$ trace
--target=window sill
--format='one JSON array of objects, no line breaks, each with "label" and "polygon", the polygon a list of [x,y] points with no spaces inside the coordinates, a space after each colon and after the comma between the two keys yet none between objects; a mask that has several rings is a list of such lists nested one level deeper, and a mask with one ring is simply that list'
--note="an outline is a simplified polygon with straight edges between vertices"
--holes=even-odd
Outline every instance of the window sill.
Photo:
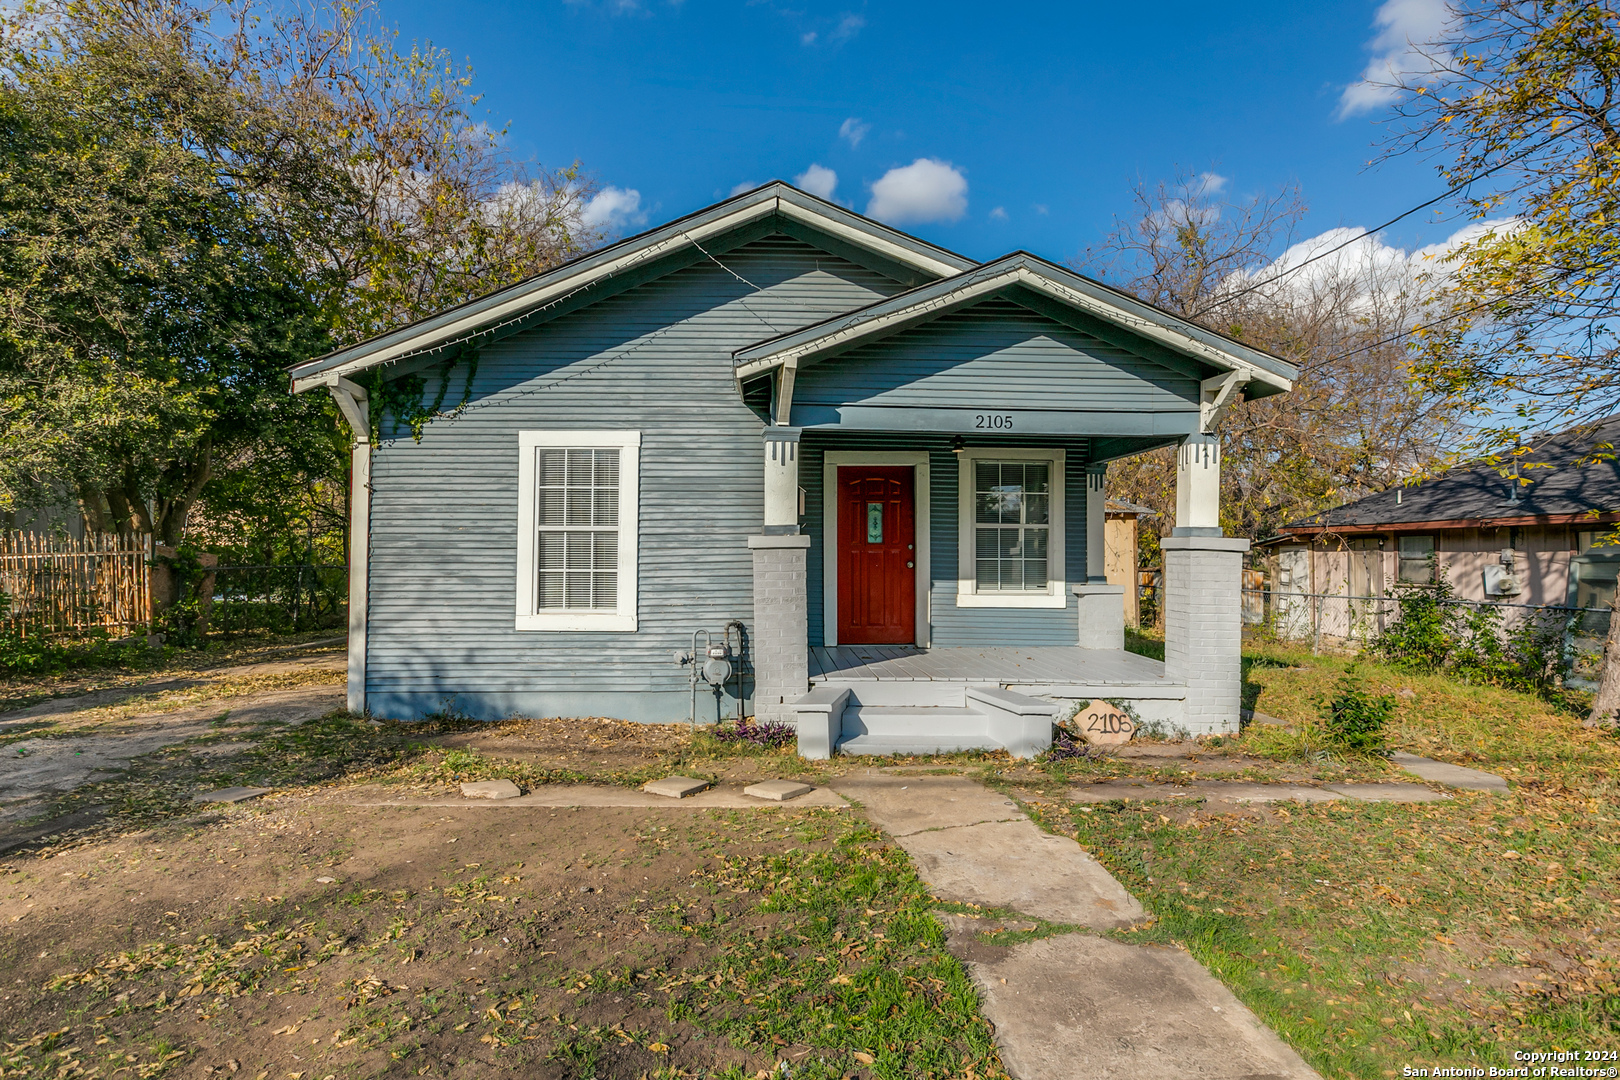
[{"label": "window sill", "polygon": [[516,616],[515,629],[520,632],[571,631],[594,632],[633,632],[637,630],[637,619],[634,615],[600,612],[550,612],[542,614]]},{"label": "window sill", "polygon": [[1038,608],[1059,609],[1067,607],[1067,595],[1063,583],[1056,583],[1051,592],[1043,593],[976,593],[971,591],[971,585],[959,589],[956,599],[956,606],[960,608],[1017,608],[1034,609]]}]

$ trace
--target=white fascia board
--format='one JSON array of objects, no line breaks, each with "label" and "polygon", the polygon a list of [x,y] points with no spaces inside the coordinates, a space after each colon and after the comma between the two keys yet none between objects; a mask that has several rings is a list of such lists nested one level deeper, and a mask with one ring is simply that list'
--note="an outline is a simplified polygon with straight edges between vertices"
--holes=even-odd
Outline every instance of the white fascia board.
[{"label": "white fascia board", "polygon": [[747,223],[778,211],[781,200],[773,197],[708,223],[680,230],[660,240],[628,252],[615,259],[513,297],[498,306],[470,313],[460,320],[406,338],[333,367],[300,377],[295,373],[292,380],[293,393],[330,384],[333,379],[431,349],[444,342],[529,313],[593,283]]},{"label": "white fascia board", "polygon": [[874,251],[904,265],[910,265],[935,274],[942,278],[955,276],[963,272],[964,267],[928,256],[912,248],[893,243],[869,232],[842,223],[788,200],[779,200],[778,209],[784,216],[806,224],[859,247]]},{"label": "white fascia board", "polygon": [[1180,353],[1229,371],[1245,374],[1249,379],[1290,390],[1293,382],[1194,337],[1068,287],[1021,265],[921,302],[855,322],[829,334],[739,366],[735,372],[738,382],[779,366],[797,368],[800,359],[916,319],[938,309],[957,306],[1014,284],[1022,285]]}]

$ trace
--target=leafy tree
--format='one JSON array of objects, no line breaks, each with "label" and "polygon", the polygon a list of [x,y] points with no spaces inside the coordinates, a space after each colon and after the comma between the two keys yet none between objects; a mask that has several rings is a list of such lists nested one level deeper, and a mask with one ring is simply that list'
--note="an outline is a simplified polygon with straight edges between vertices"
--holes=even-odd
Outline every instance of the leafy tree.
[{"label": "leafy tree", "polygon": [[275,117],[188,54],[182,35],[118,36],[109,27],[71,39],[56,34],[46,47],[13,47],[0,88],[0,329],[0,452],[8,493],[36,494],[46,480],[71,485],[91,522],[103,528],[134,528],[175,544],[218,459],[282,434],[295,440],[321,412],[318,403],[288,400],[281,369],[328,344],[319,277],[300,256],[300,231],[309,218],[284,210],[295,194],[310,201],[343,185],[307,148],[275,138]]},{"label": "leafy tree", "polygon": [[222,541],[235,523],[267,520],[261,510],[301,501],[308,514],[283,514],[289,526],[331,521],[329,489],[342,484],[348,443],[334,408],[314,394],[292,399],[285,387],[285,367],[553,267],[599,240],[581,214],[591,190],[576,168],[531,173],[505,151],[500,133],[472,119],[471,75],[429,45],[401,51],[368,5],[278,10],[259,0],[72,0],[10,11],[0,31],[0,328],[0,509],[75,497],[93,527],[147,532],[175,544],[202,500],[205,533]]},{"label": "leafy tree", "polygon": [[1417,46],[1427,61],[1391,87],[1399,93],[1390,152],[1438,154],[1440,176],[1461,189],[1460,200],[1477,220],[1497,223],[1446,260],[1455,302],[1447,317],[1420,331],[1421,359],[1416,372],[1427,385],[1492,414],[1517,405],[1516,417],[1486,423],[1485,444],[1510,445],[1529,423],[1606,415],[1620,407],[1620,342],[1614,322],[1620,288],[1620,7],[1609,0],[1465,0],[1452,6],[1453,21],[1438,40]]},{"label": "leafy tree", "polygon": [[[1445,31],[1417,49],[1427,60],[1388,87],[1397,94],[1395,128],[1389,152],[1438,154],[1440,175],[1461,190],[1461,202],[1478,219],[1499,224],[1453,254],[1449,266],[1456,299],[1447,317],[1421,330],[1418,377],[1429,387],[1463,401],[1486,416],[1478,442],[1505,454],[1528,426],[1551,420],[1559,427],[1613,413],[1620,405],[1620,189],[1620,10],[1611,0],[1456,0]],[[1605,654],[1602,684],[1588,722],[1613,724],[1620,707],[1620,612],[1617,605]],[[1599,447],[1594,457],[1612,457],[1612,450]]]}]

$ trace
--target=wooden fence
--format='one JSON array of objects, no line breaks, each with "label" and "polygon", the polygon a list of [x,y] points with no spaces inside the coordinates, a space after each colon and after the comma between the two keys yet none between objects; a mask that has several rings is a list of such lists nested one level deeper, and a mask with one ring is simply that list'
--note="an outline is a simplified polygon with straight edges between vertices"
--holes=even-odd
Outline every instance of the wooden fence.
[{"label": "wooden fence", "polygon": [[49,537],[20,532],[0,535],[0,629],[30,635],[80,633],[91,630],[143,632],[151,621],[149,554],[142,539],[100,535],[81,538]]}]

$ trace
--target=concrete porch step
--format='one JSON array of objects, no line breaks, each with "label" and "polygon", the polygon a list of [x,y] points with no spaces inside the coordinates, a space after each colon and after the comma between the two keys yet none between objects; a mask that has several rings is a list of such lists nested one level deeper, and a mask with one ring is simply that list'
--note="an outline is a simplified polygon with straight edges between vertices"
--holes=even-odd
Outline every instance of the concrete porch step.
[{"label": "concrete porch step", "polygon": [[[794,703],[800,753],[809,758],[825,758],[839,752],[853,754],[930,754],[972,749],[1005,749],[1021,758],[1034,757],[1050,745],[1051,720],[1061,707],[1052,702],[1023,695],[995,686],[960,686],[954,704],[935,704],[939,696],[925,694],[897,701],[886,692],[879,703],[866,700],[871,684],[820,684]],[[929,687],[929,683],[911,683],[910,688]]]},{"label": "concrete porch step", "polygon": [[983,734],[976,736],[964,734],[957,736],[936,735],[911,737],[863,735],[841,741],[838,746],[838,753],[854,755],[929,755],[968,750],[996,750],[1004,748],[1001,743]]},{"label": "concrete porch step", "polygon": [[842,741],[866,735],[903,737],[916,736],[984,736],[987,729],[987,718],[983,712],[964,707],[885,705],[863,704],[847,707],[843,713]]}]

